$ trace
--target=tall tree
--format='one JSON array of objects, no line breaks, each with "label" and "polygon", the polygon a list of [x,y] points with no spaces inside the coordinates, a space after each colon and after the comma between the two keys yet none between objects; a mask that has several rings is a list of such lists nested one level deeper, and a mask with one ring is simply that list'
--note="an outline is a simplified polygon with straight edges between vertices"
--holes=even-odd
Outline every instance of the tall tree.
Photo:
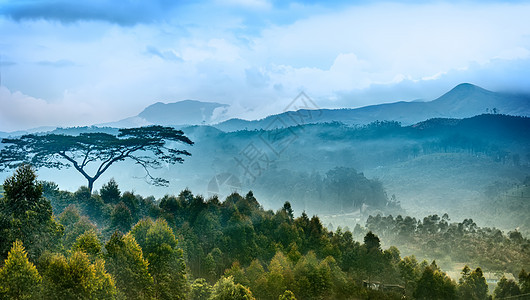
[{"label": "tall tree", "polygon": [[240,284],[235,284],[232,277],[227,277],[229,278],[221,277],[218,282],[214,285],[212,294],[210,299],[213,300],[254,300],[252,293],[248,288]]},{"label": "tall tree", "polygon": [[[188,145],[194,144],[181,130],[177,130],[171,127],[155,126],[120,129],[117,135],[106,133],[82,133],[78,135],[50,134],[39,135],[30,134],[15,138],[4,138],[1,142],[8,145],[0,151],[0,169],[14,168],[23,163],[29,163],[38,168],[43,167],[59,169],[73,167],[84,176],[88,183],[88,187],[91,193],[95,181],[114,163],[128,159],[133,161],[143,167],[150,182],[156,185],[168,185],[168,181],[161,178],[155,178],[150,174],[149,169],[158,168],[164,163],[173,164],[183,162],[183,155],[191,156],[188,151],[175,149],[175,143],[182,143]],[[88,170],[94,170],[91,176]]]},{"label": "tall tree", "polygon": [[109,271],[115,278],[117,286],[126,297],[128,299],[150,299],[153,295],[153,279],[148,270],[148,263],[143,256],[142,250],[132,235],[128,234],[124,236],[120,232],[115,232],[105,246],[107,252],[106,257],[107,267]]},{"label": "tall tree", "polygon": [[483,275],[481,268],[477,268],[477,269],[471,272],[467,264],[462,271],[462,277],[459,281],[458,289],[461,297],[463,299],[478,300],[487,299],[488,293],[488,288],[487,283]]},{"label": "tall tree", "polygon": [[516,282],[512,279],[508,279],[504,276],[503,276],[498,283],[494,291],[494,293],[495,299],[499,298],[503,298],[512,296],[516,296],[520,294],[520,289]]},{"label": "tall tree", "polygon": [[433,299],[431,300],[440,299],[446,299],[448,300],[457,298],[456,284],[445,274],[439,270],[434,261],[431,265],[426,267],[419,281],[418,282],[417,287],[414,293],[414,297],[417,299]]},{"label": "tall tree", "polygon": [[32,263],[28,261],[27,255],[21,241],[16,241],[8,255],[8,257],[4,264],[4,267],[0,269],[0,299],[31,299],[38,298],[39,287],[42,280],[36,268]]},{"label": "tall tree", "polygon": [[111,277],[105,270],[103,260],[97,260],[94,264],[90,263],[88,256],[83,252],[75,251],[68,259],[60,254],[56,254],[43,259],[42,266],[43,271],[44,299],[115,299],[117,293],[114,281]]},{"label": "tall tree", "polygon": [[21,165],[12,176],[6,179],[4,183],[5,197],[0,200],[0,256],[5,257],[11,246],[15,240],[21,240],[27,247],[29,258],[34,261],[46,249],[51,250],[61,236],[63,231],[63,227],[55,222],[52,216],[52,208],[50,202],[42,196],[42,186],[37,183],[35,172],[31,166],[27,165]]},{"label": "tall tree", "polygon": [[172,230],[164,219],[160,219],[155,222],[148,220],[141,221],[130,231],[142,249],[143,253],[149,262],[149,273],[153,276],[155,287],[155,297],[161,299],[185,299],[187,295],[189,288],[186,276],[186,267],[184,262],[182,249],[177,247],[178,242]]}]

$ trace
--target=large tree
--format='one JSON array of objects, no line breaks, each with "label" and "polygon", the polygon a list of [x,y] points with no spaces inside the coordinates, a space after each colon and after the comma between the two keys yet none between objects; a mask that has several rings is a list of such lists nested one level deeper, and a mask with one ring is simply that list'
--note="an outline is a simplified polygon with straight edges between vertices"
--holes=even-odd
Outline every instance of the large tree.
[{"label": "large tree", "polygon": [[181,130],[177,130],[171,127],[155,126],[120,129],[117,135],[99,132],[82,133],[78,135],[51,134],[29,134],[14,138],[4,138],[1,142],[7,145],[0,152],[0,170],[15,168],[21,164],[28,163],[38,168],[43,167],[60,169],[66,167],[73,167],[86,178],[91,193],[95,181],[114,163],[129,159],[140,165],[145,169],[147,178],[155,185],[168,185],[168,180],[152,177],[148,169],[160,167],[163,163],[172,164],[184,162],[182,156],[191,156],[187,150],[179,150],[175,148],[177,143],[192,145],[193,143]]}]

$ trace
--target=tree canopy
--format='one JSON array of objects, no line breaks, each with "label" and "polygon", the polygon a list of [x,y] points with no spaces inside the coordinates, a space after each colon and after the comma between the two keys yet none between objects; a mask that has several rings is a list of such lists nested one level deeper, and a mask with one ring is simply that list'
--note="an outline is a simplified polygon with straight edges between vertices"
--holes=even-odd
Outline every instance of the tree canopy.
[{"label": "tree canopy", "polygon": [[91,192],[94,183],[113,163],[129,159],[143,167],[150,182],[156,185],[168,185],[167,179],[153,177],[150,173],[149,169],[161,167],[162,163],[170,164],[181,163],[185,160],[181,157],[191,155],[188,151],[175,149],[175,143],[182,143],[188,145],[194,144],[181,130],[156,125],[144,127],[119,129],[118,135],[98,132],[82,133],[78,135],[51,134],[29,134],[14,138],[4,138],[1,142],[8,145],[0,151],[0,170],[15,168],[24,163],[28,163],[37,168],[43,167],[60,169],[73,167],[84,176],[88,183],[88,187]]}]

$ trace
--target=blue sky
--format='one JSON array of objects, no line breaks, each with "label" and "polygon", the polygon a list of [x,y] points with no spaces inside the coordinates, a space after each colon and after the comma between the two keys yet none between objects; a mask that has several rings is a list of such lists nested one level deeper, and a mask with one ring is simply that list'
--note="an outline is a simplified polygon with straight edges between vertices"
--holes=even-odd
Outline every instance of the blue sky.
[{"label": "blue sky", "polygon": [[304,91],[321,107],[353,107],[400,100],[433,99],[461,82],[470,82],[491,90],[530,93],[530,3],[498,1],[391,1],[383,2],[361,1],[282,1],[248,0],[176,1],[167,0],[149,1],[130,0],[118,1],[100,0],[90,1],[0,0],[0,62],[1,72],[0,101],[0,131],[10,131],[43,126],[78,126],[113,121],[138,114],[143,108],[157,101],[168,102],[191,99],[231,104],[230,116],[251,119],[282,111],[300,91]]}]

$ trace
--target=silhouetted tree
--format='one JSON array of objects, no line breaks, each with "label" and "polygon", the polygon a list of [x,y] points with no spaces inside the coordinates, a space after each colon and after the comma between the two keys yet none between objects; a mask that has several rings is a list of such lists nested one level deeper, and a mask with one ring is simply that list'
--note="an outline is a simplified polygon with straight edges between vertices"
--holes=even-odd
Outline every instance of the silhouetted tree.
[{"label": "silhouetted tree", "polygon": [[[73,167],[87,179],[89,192],[92,192],[94,183],[113,163],[129,159],[140,165],[145,169],[147,178],[155,185],[167,185],[169,181],[151,176],[148,169],[160,167],[162,163],[174,164],[183,162],[183,155],[192,155],[187,151],[172,148],[176,142],[190,145],[194,144],[181,130],[177,130],[171,127],[155,126],[119,129],[119,135],[104,133],[82,133],[78,135],[50,134],[39,135],[35,134],[29,134],[16,138],[3,138],[2,143],[7,144],[0,152],[0,170],[16,167],[23,163],[29,163],[38,168],[42,167],[59,169]],[[88,165],[96,165],[93,175],[88,174]]]}]

